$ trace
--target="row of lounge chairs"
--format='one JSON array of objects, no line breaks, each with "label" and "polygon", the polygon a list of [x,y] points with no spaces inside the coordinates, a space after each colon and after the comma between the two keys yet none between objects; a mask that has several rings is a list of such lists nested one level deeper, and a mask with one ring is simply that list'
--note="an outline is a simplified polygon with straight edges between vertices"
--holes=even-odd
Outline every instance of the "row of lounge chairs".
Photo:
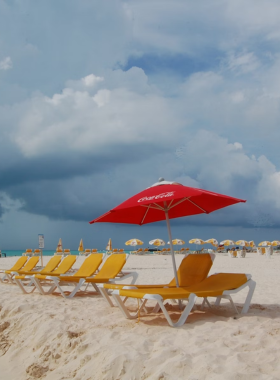
[{"label": "row of lounge chairs", "polygon": [[[149,247],[144,249],[140,248],[138,250],[132,251],[131,250],[131,254],[135,254],[138,255],[150,253]],[[153,254],[163,254],[161,255],[167,254],[171,254],[171,249],[169,248],[164,248],[162,249],[157,251],[153,251]],[[175,250],[174,253],[179,254],[186,254],[189,250],[189,248],[182,248],[179,250]]]},{"label": "row of lounge chairs", "polygon": [[[66,274],[76,261],[76,256],[68,256],[63,259],[59,256],[55,256],[50,259],[46,267],[37,272],[33,270],[37,263],[36,257],[32,257],[27,261],[27,257],[21,257],[11,270],[3,271],[2,282],[10,282],[18,285],[22,292],[30,293],[37,289],[42,295],[51,294],[57,290],[64,298],[71,298],[81,291],[86,292],[89,285],[93,286],[104,298],[111,307],[118,306],[126,318],[136,318],[151,312],[157,313],[161,310],[171,326],[178,327],[184,324],[198,297],[203,297],[202,308],[206,305],[211,307],[208,298],[215,297],[217,306],[223,298],[229,300],[237,314],[238,311],[231,296],[248,286],[248,292],[241,313],[247,313],[256,285],[250,275],[233,273],[221,273],[208,276],[214,260],[215,254],[186,255],[178,269],[179,287],[176,287],[175,278],[166,284],[135,284],[138,274],[134,272],[122,272],[128,257],[126,254],[113,254],[104,259],[102,254],[90,254],[84,261],[80,268],[72,275]],[[174,322],[171,318],[165,306],[166,299],[179,304],[182,311],[178,321]],[[126,302],[128,298],[136,300],[136,309],[132,312],[130,307],[126,307]],[[152,310],[146,304],[151,301],[155,304]],[[126,284],[119,282],[129,278],[131,282]]]}]

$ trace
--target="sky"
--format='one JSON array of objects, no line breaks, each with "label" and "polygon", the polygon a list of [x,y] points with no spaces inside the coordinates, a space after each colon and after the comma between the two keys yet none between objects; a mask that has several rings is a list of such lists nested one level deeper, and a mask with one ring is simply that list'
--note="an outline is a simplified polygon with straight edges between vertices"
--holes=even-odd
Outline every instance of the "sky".
[{"label": "sky", "polygon": [[280,240],[280,160],[279,147],[280,127],[280,4],[278,0],[254,0],[229,2],[225,0],[135,0],[102,2],[95,0],[66,1],[44,0],[0,0],[0,250],[38,248],[38,234],[45,234],[45,249],[54,249],[61,237],[64,248],[77,249],[81,237],[86,247],[105,249],[108,239],[112,237],[113,247],[124,248],[124,242],[132,238],[142,239],[147,247],[149,240],[157,238],[168,240],[165,222],[140,226],[104,224],[90,225],[88,222],[156,182],[160,177],[186,185],[200,188],[248,200],[245,204],[234,205],[209,215],[194,216],[171,221],[172,237],[187,240],[194,238],[225,240]]}]

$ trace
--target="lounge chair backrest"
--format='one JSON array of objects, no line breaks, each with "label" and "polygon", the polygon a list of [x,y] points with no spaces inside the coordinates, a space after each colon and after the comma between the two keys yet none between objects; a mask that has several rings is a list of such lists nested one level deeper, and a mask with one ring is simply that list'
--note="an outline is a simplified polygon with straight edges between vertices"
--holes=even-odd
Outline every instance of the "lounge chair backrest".
[{"label": "lounge chair backrest", "polygon": [[27,262],[28,258],[27,256],[22,256],[22,258],[21,256],[10,270],[11,271],[17,271],[22,268],[25,263]]},{"label": "lounge chair backrest", "polygon": [[99,272],[95,277],[96,278],[115,278],[122,269],[126,262],[126,254],[112,254],[105,262]]},{"label": "lounge chair backrest", "polygon": [[38,256],[34,256],[30,258],[25,265],[25,266],[20,269],[23,271],[30,271],[34,269],[34,268],[37,264],[39,260],[39,257]]},{"label": "lounge chair backrest", "polygon": [[52,256],[48,263],[47,264],[44,268],[45,269],[41,270],[40,274],[42,274],[46,273],[51,272],[57,267],[61,260],[62,256],[56,255],[58,256]]},{"label": "lounge chair backrest", "polygon": [[58,268],[53,271],[52,273],[55,274],[65,274],[74,264],[76,260],[76,256],[74,255],[70,255],[66,257],[65,257],[61,263],[58,267]]},{"label": "lounge chair backrest", "polygon": [[31,253],[32,251],[32,249],[26,249],[26,251],[24,252]]},{"label": "lounge chair backrest", "polygon": [[81,266],[74,276],[84,277],[88,277],[92,276],[95,271],[97,270],[101,263],[103,259],[103,254],[99,253],[95,253],[90,255],[86,258]]},{"label": "lounge chair backrest", "polygon": [[64,252],[69,253],[70,253],[70,249],[64,249]]},{"label": "lounge chair backrest", "polygon": [[[204,280],[207,276],[212,266],[213,262],[215,256],[210,254],[188,254],[182,261],[177,271],[178,277],[179,287],[186,287],[200,282]],[[169,284],[169,286],[176,286],[175,277]]]},{"label": "lounge chair backrest", "polygon": [[96,249],[92,249],[91,252],[94,253],[99,251]]}]

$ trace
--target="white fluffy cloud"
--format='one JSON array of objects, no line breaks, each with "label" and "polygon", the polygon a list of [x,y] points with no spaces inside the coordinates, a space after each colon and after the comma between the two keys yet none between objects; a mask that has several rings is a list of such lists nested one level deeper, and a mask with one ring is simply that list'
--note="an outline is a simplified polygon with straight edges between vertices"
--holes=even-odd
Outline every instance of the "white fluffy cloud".
[{"label": "white fluffy cloud", "polygon": [[4,71],[11,69],[13,65],[12,63],[12,59],[9,57],[5,57],[4,59],[0,61],[0,70],[6,70]]}]

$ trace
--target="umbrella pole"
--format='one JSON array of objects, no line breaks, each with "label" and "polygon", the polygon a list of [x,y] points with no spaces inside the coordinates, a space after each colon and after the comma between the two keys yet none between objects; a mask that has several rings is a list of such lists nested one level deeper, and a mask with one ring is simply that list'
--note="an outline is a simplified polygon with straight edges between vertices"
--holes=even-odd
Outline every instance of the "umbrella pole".
[{"label": "umbrella pole", "polygon": [[168,210],[165,210],[166,221],[167,225],[168,233],[170,244],[172,256],[172,261],[173,265],[174,275],[176,283],[176,287],[179,287],[178,277],[177,274],[177,270],[176,266],[174,250],[173,249],[172,238],[170,224],[168,213]]}]

